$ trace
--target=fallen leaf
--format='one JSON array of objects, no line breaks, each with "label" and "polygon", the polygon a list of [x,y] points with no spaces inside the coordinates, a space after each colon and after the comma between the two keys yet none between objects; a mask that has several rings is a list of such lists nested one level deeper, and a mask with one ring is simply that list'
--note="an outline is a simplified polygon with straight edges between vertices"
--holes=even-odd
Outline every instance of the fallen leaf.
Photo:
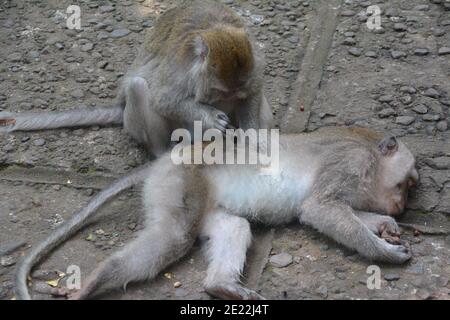
[{"label": "fallen leaf", "polygon": [[47,281],[45,282],[52,287],[57,287],[59,283],[60,279],[58,277],[58,279]]}]

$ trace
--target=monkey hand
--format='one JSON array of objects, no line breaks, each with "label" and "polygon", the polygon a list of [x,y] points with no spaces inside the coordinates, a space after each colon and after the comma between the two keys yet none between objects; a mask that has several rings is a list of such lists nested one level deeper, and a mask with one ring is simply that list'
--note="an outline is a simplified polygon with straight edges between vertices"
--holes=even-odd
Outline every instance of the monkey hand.
[{"label": "monkey hand", "polygon": [[396,241],[401,244],[392,244],[384,239],[376,237],[376,243],[375,250],[369,251],[368,258],[378,261],[397,264],[402,264],[411,259],[411,252],[410,247],[408,243],[399,239]]},{"label": "monkey hand", "polygon": [[236,129],[231,125],[229,117],[223,112],[219,110],[214,110],[211,114],[206,120],[206,126],[209,128],[214,128],[219,130],[224,134],[225,134],[227,129]]}]

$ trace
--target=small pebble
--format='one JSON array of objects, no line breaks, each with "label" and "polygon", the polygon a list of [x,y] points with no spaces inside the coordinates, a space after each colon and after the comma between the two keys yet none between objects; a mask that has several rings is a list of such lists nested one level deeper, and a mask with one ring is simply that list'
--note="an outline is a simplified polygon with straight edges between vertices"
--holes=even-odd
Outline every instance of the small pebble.
[{"label": "small pebble", "polygon": [[384,277],[385,280],[388,281],[396,281],[400,279],[400,275],[391,273],[392,274],[386,274]]}]

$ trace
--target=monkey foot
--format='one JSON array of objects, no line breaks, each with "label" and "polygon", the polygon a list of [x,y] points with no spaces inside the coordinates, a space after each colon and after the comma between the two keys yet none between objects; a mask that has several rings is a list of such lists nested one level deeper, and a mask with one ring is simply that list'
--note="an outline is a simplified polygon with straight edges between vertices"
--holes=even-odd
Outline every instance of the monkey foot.
[{"label": "monkey foot", "polygon": [[209,287],[205,289],[207,293],[214,297],[221,299],[228,300],[265,300],[265,298],[256,292],[250,289],[244,287],[237,284],[231,283],[227,283],[225,284],[220,284]]}]

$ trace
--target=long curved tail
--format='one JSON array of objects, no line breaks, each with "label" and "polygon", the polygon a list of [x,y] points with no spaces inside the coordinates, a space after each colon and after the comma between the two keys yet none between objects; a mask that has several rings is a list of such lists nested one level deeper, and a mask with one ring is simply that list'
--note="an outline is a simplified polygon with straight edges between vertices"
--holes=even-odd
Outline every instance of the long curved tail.
[{"label": "long curved tail", "polygon": [[18,113],[0,112],[0,132],[25,131],[29,131],[51,129],[73,127],[78,127],[98,125],[108,125],[113,124],[117,125],[123,123],[123,106],[116,106],[112,107],[78,109],[66,111],[47,112],[37,113],[30,113],[26,112],[22,113]]},{"label": "long curved tail", "polygon": [[84,208],[77,212],[68,220],[59,227],[44,240],[34,247],[31,250],[19,263],[16,271],[15,284],[15,293],[16,299],[23,300],[31,300],[27,285],[27,278],[33,266],[52,250],[84,226],[88,218],[92,217],[95,212],[106,202],[121,192],[140,182],[144,181],[146,176],[145,172],[150,168],[151,164],[146,164],[141,166],[119,179],[95,196]]}]

